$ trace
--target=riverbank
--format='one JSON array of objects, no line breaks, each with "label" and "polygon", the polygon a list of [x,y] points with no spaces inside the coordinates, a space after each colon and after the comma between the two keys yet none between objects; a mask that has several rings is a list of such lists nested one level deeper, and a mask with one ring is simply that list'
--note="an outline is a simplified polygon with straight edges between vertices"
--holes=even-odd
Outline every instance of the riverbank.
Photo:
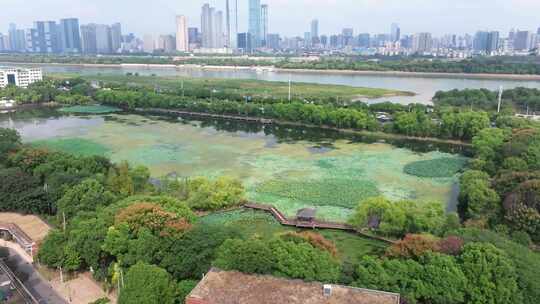
[{"label": "riverbank", "polygon": [[314,69],[293,69],[277,68],[273,66],[230,66],[187,64],[133,64],[129,63],[117,64],[95,64],[73,63],[36,63],[0,62],[0,66],[5,64],[12,65],[41,66],[49,65],[54,66],[76,67],[83,68],[93,68],[154,69],[199,70],[218,71],[255,71],[259,73],[275,72],[276,73],[301,73],[314,74],[376,76],[399,77],[426,78],[439,78],[462,79],[485,80],[505,80],[528,81],[540,81],[540,75],[522,74],[502,74],[472,73],[452,73],[430,72],[413,72],[391,71],[356,70]]}]

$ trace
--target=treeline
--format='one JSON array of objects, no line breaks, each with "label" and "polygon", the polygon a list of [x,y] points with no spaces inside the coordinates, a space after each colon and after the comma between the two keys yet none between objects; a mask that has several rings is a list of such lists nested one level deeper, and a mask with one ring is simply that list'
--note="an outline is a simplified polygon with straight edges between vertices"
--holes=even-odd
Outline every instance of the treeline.
[{"label": "treeline", "polygon": [[441,73],[490,74],[501,74],[536,75],[540,74],[540,65],[534,56],[526,60],[509,57],[477,58],[454,61],[439,59],[411,58],[405,57],[375,60],[368,58],[357,56],[334,58],[323,58],[318,61],[292,61],[287,56],[276,60],[251,60],[240,57],[236,58],[219,58],[215,56],[211,58],[196,58],[186,59],[180,62],[169,56],[151,56],[147,55],[135,56],[77,56],[9,55],[2,55],[0,59],[5,62],[44,63],[98,64],[190,64],[224,66],[273,66],[286,69],[348,70],[363,71],[389,71],[412,72]]},{"label": "treeline", "polygon": [[[496,111],[498,107],[498,102],[499,92],[485,89],[469,89],[459,90],[455,89],[450,91],[438,91],[433,98],[434,103],[439,106],[470,107],[476,109],[480,109],[488,111]],[[501,109],[508,111],[517,111],[523,113],[528,111],[533,112],[540,110],[540,90],[535,88],[528,88],[520,87],[503,91]]]},{"label": "treeline", "polygon": [[[380,131],[402,134],[410,136],[435,137],[469,140],[481,129],[489,127],[489,117],[486,112],[452,111],[430,114],[426,113],[425,107],[419,106],[411,108],[402,107],[402,111],[395,112],[396,118],[394,122],[383,125],[379,123],[368,106],[362,104],[349,107],[339,107],[332,105],[317,105],[308,103],[276,101],[269,103],[250,103],[211,99],[196,100],[172,94],[156,93],[145,89],[133,90],[102,90],[96,93],[95,100],[101,103],[130,109],[139,108],[155,108],[174,109],[197,112],[258,117],[322,126],[329,126],[339,128],[349,128],[361,130]],[[384,109],[384,105],[374,107],[378,110]],[[395,111],[396,107],[391,105],[390,110]]]},{"label": "treeline", "polygon": [[343,58],[341,59],[324,59],[320,61],[310,62],[288,62],[286,61],[277,63],[276,66],[281,68],[296,69],[344,70],[367,71],[388,71],[411,72],[440,73],[492,74],[529,74],[536,75],[540,74],[540,64],[533,62],[509,62],[505,60],[480,60],[472,59],[457,61],[451,61],[435,59],[430,60],[420,59],[386,60],[377,61],[367,60],[360,60],[352,58]]}]

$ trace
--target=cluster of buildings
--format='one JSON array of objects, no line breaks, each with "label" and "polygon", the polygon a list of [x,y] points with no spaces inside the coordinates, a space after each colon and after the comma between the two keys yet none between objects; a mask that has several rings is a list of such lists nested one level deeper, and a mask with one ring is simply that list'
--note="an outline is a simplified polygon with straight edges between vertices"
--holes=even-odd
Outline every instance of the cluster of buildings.
[{"label": "cluster of buildings", "polygon": [[281,41],[280,49],[299,49],[323,52],[342,52],[351,54],[374,55],[415,55],[413,54],[455,57],[468,57],[476,55],[492,56],[497,55],[529,55],[531,51],[537,50],[540,43],[540,28],[535,32],[524,30],[511,30],[507,37],[503,37],[499,31],[479,31],[474,35],[467,34],[463,35],[450,34],[435,38],[430,32],[423,32],[412,34],[403,34],[399,25],[395,23],[391,24],[389,33],[376,34],[364,33],[355,34],[353,28],[344,28],[341,33],[330,35],[319,35],[319,20],[313,20],[310,27],[310,31],[304,33],[303,37],[286,38]]},{"label": "cluster of buildings", "polygon": [[[397,23],[390,24],[389,32],[380,34],[358,33],[351,27],[345,28],[339,33],[327,35],[320,32],[318,19],[311,21],[309,28],[302,36],[282,37],[278,34],[269,32],[269,6],[258,0],[223,0],[223,8],[219,9],[207,3],[202,6],[199,20],[190,20],[184,15],[176,16],[176,28],[174,33],[158,35],[148,34],[138,38],[133,34],[123,35],[121,23],[115,23],[111,25],[94,23],[79,25],[79,20],[75,18],[62,19],[58,21],[36,21],[30,29],[19,29],[15,24],[11,24],[7,34],[0,33],[0,52],[15,52],[65,54],[126,54],[133,53],[166,54],[181,53],[248,54],[256,52],[276,54],[303,54],[307,53],[326,54],[337,53],[367,55],[411,55],[415,54],[454,57],[468,57],[476,55],[528,55],[532,50],[537,51],[540,43],[540,27],[536,32],[525,30],[513,30],[505,37],[498,31],[479,31],[473,35],[467,34],[463,35],[451,34],[435,38],[429,31],[405,35]],[[239,1],[247,5],[248,13],[246,31],[239,32]]]},{"label": "cluster of buildings", "polygon": [[0,33],[0,51],[8,52],[50,54],[104,54],[119,53],[130,50],[129,43],[135,39],[134,35],[123,36],[121,23],[117,23],[110,25],[90,23],[92,24],[79,25],[79,20],[76,18],[68,18],[57,21],[35,21],[32,27],[27,29],[19,29],[16,24],[11,23],[7,35]]}]

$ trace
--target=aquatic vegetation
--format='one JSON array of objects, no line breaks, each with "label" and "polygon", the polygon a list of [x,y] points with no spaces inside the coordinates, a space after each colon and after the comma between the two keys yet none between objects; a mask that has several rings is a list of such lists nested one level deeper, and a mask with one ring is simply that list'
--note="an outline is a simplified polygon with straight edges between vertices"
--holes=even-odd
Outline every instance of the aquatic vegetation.
[{"label": "aquatic vegetation", "polygon": [[408,164],[404,167],[404,172],[408,174],[420,177],[433,178],[440,178],[451,177],[458,173],[467,163],[469,161],[465,158],[456,158],[439,158],[431,160],[419,161]]},{"label": "aquatic vegetation", "polygon": [[84,106],[78,105],[80,106],[71,106],[62,108],[58,111],[66,113],[83,114],[102,114],[113,113],[123,111],[120,109],[115,107],[99,105],[90,105]]},{"label": "aquatic vegetation", "polygon": [[103,156],[107,154],[110,150],[106,146],[96,142],[90,140],[79,138],[65,138],[60,139],[54,139],[38,141],[35,141],[31,143],[33,146],[40,147],[56,151],[60,151],[65,152],[76,155],[88,156],[97,155]]},{"label": "aquatic vegetation", "polygon": [[358,202],[370,197],[379,195],[376,184],[373,182],[365,180],[339,179],[323,179],[321,180],[306,180],[302,181],[290,180],[271,180],[261,184],[256,191],[265,194],[297,200],[303,201],[316,206],[337,206],[347,208],[354,208]]}]

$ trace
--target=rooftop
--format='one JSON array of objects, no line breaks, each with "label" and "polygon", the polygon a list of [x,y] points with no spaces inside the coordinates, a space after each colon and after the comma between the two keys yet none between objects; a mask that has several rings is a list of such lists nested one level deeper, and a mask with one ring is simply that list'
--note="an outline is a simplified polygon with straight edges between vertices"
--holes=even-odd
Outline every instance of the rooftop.
[{"label": "rooftop", "polygon": [[[355,288],[337,285],[326,285],[316,282],[306,282],[299,280],[289,280],[270,276],[256,275],[251,275],[235,272],[212,269],[186,298],[186,304],[274,304],[278,303],[299,304],[399,304],[401,298],[398,294]],[[331,294],[327,296],[322,293],[325,286],[331,287]]]}]

